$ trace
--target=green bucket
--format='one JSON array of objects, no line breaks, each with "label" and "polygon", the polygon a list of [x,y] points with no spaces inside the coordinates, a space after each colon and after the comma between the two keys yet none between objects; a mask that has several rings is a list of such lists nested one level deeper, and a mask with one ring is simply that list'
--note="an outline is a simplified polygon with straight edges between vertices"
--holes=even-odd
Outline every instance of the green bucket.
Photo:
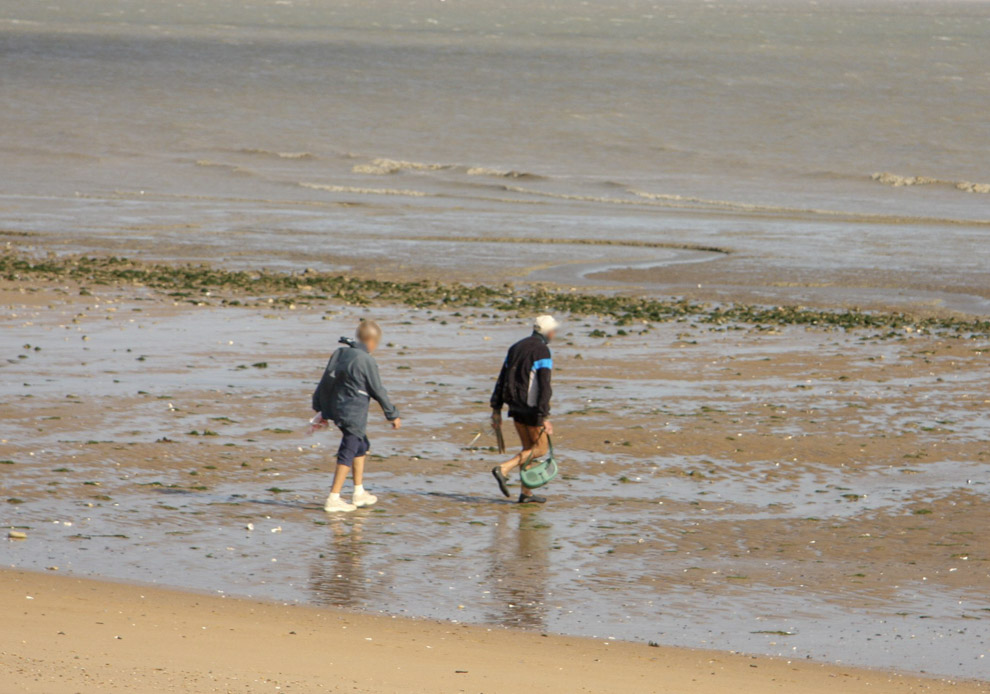
[{"label": "green bucket", "polygon": [[520,469],[520,478],[523,485],[528,488],[533,489],[541,487],[556,478],[559,470],[557,461],[554,454],[552,441],[548,435],[549,449],[546,458],[535,460],[531,458]]}]

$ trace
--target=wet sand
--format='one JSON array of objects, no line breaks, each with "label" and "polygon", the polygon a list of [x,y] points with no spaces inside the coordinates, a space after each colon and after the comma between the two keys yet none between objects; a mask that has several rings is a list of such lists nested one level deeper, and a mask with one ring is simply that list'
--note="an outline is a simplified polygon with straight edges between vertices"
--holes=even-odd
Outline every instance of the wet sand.
[{"label": "wet sand", "polygon": [[[814,224],[789,220],[763,220],[743,235],[713,233],[714,221],[703,215],[663,222],[671,226],[658,233],[653,216],[580,221],[533,212],[532,228],[518,229],[515,221],[493,218],[483,234],[466,234],[459,223],[444,218],[424,220],[423,227],[444,230],[448,235],[409,234],[407,228],[371,231],[356,237],[332,230],[350,228],[347,206],[341,209],[318,208],[318,214],[335,220],[331,231],[281,230],[273,236],[261,228],[220,235],[182,226],[110,227],[67,234],[48,231],[15,232],[0,230],[0,238],[41,251],[110,254],[168,262],[197,262],[208,257],[232,269],[314,270],[393,280],[438,279],[444,281],[546,285],[605,293],[687,298],[693,301],[730,302],[909,312],[916,315],[990,317],[990,277],[984,264],[967,252],[982,239],[983,227],[947,228],[942,236],[949,248],[967,248],[966,260],[930,243],[909,238],[898,225],[869,227],[854,237],[864,244],[854,259],[841,252],[847,241]],[[540,224],[565,227],[560,233],[548,233]],[[513,236],[490,232],[502,228],[513,229]],[[600,225],[618,224],[618,229],[599,230]]]},{"label": "wet sand", "polygon": [[587,286],[609,286],[616,289],[689,296],[697,300],[799,305],[833,308],[861,308],[886,311],[902,311],[922,315],[990,315],[990,288],[986,271],[962,271],[952,275],[891,269],[878,262],[871,267],[844,268],[784,267],[767,268],[763,258],[726,256],[718,259],[717,267],[687,263],[646,266],[630,263],[623,267],[591,267],[578,281]]},{"label": "wet sand", "polygon": [[987,690],[979,684],[946,682],[784,660],[545,635],[429,621],[359,615],[333,610],[281,605],[15,571],[0,571],[0,608],[5,616],[5,627],[0,633],[1,694],[70,694],[81,691],[130,692],[254,692],[372,691],[384,694],[481,691],[493,694],[533,690],[556,693],[619,691],[641,693],[676,691],[691,694],[784,692],[802,694],[831,693],[837,686],[849,693],[907,694],[915,692],[973,694]]},{"label": "wet sand", "polygon": [[[215,296],[202,296],[201,307],[133,285],[82,288],[71,283],[28,280],[3,285],[2,523],[29,536],[4,546],[4,564],[284,601],[595,637],[775,655],[983,679],[990,640],[987,520],[990,417],[984,388],[990,373],[987,340],[904,332],[897,339],[819,328],[673,323],[617,327],[592,318],[572,317],[556,351],[555,420],[564,473],[545,508],[521,509],[497,496],[487,471],[498,460],[484,426],[490,383],[506,345],[526,331],[521,317],[496,312],[349,306],[325,301],[255,308],[219,306]],[[386,324],[388,345],[379,356],[384,378],[404,413],[406,428],[394,434],[375,421],[369,487],[383,499],[378,507],[339,519],[322,514],[336,438],[303,434],[309,395],[334,342],[365,314]]]}]

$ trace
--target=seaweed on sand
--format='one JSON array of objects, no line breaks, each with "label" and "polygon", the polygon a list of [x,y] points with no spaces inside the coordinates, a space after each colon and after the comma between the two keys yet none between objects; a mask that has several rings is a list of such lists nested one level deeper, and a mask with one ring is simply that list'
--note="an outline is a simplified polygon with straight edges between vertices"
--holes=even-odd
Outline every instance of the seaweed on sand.
[{"label": "seaweed on sand", "polygon": [[36,259],[12,249],[0,253],[0,280],[16,281],[28,278],[76,282],[84,285],[141,286],[175,296],[188,295],[194,303],[207,303],[224,293],[240,297],[238,301],[220,299],[220,304],[239,305],[247,298],[273,306],[293,306],[315,300],[313,293],[353,305],[390,304],[439,309],[475,308],[513,312],[554,311],[579,316],[595,316],[612,320],[618,327],[636,322],[650,323],[689,320],[712,325],[802,325],[849,330],[864,329],[879,331],[880,336],[890,337],[910,332],[935,332],[963,337],[985,337],[990,335],[990,320],[951,317],[917,316],[905,313],[850,310],[824,310],[795,306],[762,306],[743,304],[706,304],[679,298],[666,299],[625,295],[582,293],[550,288],[440,282],[427,280],[391,281],[320,272],[289,273],[229,270],[201,264],[169,264],[136,261],[114,256],[54,256]]}]

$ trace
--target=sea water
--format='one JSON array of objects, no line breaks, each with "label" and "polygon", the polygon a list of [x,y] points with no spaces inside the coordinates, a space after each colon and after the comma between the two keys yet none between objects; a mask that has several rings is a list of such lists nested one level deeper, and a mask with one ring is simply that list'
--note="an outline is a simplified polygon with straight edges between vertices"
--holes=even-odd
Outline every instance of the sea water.
[{"label": "sea water", "polygon": [[[486,251],[476,241],[603,239],[721,247],[734,252],[741,272],[889,273],[824,299],[852,303],[908,277],[938,278],[917,297],[971,313],[990,313],[985,245],[990,219],[990,4],[983,2],[807,2],[796,0],[717,2],[436,0],[337,2],[326,0],[166,3],[153,0],[28,3],[0,0],[0,219],[3,229],[34,232],[69,249],[208,259],[233,264],[360,269],[398,262],[409,271],[511,276],[514,266],[544,267],[555,262],[652,260],[650,253],[501,246]],[[767,302],[789,297],[770,276],[764,284]]]}]

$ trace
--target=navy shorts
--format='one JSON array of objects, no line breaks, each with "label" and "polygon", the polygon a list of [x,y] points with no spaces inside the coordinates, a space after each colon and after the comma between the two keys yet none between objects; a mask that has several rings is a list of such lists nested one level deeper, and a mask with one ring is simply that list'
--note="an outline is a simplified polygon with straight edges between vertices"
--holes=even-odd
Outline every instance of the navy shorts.
[{"label": "navy shorts", "polygon": [[370,449],[370,442],[367,436],[359,437],[345,431],[338,450],[337,457],[337,463],[341,465],[351,467],[355,458],[365,456]]}]

